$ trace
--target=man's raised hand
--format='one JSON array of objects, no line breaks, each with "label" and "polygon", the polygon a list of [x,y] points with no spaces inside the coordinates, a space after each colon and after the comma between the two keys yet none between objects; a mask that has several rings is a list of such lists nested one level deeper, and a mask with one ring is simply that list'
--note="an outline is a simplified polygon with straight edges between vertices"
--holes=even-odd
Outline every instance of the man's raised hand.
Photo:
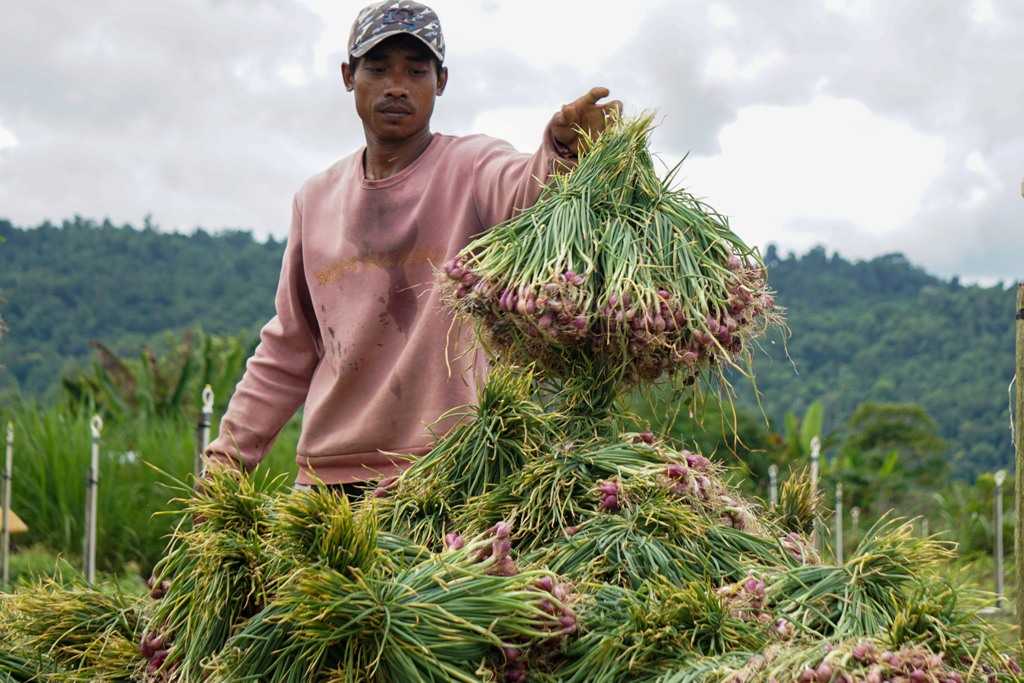
[{"label": "man's raised hand", "polygon": [[622,101],[614,100],[601,104],[597,102],[609,95],[609,89],[602,87],[594,87],[586,94],[569,104],[563,106],[552,121],[552,135],[557,142],[567,147],[574,153],[578,153],[579,137],[578,129],[584,130],[591,136],[595,136],[605,129],[610,115],[622,113]]}]

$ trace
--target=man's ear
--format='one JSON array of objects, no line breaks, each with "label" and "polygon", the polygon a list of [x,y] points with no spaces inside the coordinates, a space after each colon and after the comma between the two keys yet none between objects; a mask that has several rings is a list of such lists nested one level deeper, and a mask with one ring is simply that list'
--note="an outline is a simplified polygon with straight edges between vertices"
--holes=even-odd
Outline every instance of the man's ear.
[{"label": "man's ear", "polygon": [[436,91],[436,95],[439,96],[443,95],[445,89],[447,84],[448,78],[448,71],[447,67],[442,67],[439,74]]},{"label": "man's ear", "polygon": [[354,75],[349,64],[343,62],[341,65],[341,74],[344,85],[347,91],[351,91],[354,90]]}]

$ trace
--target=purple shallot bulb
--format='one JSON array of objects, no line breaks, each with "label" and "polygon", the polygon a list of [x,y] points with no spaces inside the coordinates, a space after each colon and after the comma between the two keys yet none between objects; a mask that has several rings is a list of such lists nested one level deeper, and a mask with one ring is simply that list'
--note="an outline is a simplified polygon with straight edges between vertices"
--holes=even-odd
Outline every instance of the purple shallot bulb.
[{"label": "purple shallot bulb", "polygon": [[543,576],[535,581],[534,586],[542,591],[551,592],[554,587],[554,582],[551,576]]},{"label": "purple shallot bulb", "polygon": [[152,658],[156,651],[151,645],[152,639],[152,635],[148,633],[144,633],[140,642],[140,652],[143,658],[148,659]]},{"label": "purple shallot bulb", "polygon": [[507,538],[496,538],[492,543],[492,555],[497,560],[507,557],[511,549],[511,541]]},{"label": "purple shallot bulb", "polygon": [[518,566],[512,558],[506,556],[498,560],[492,571],[493,575],[508,577],[516,576],[519,572]]},{"label": "purple shallot bulb", "polygon": [[871,650],[869,644],[862,642],[854,646],[851,652],[852,656],[859,661],[864,662],[868,662]]},{"label": "purple shallot bulb", "polygon": [[149,661],[146,668],[147,673],[153,674],[159,671],[163,665],[170,651],[165,649],[155,652],[153,656],[149,658]]},{"label": "purple shallot bulb", "polygon": [[684,456],[688,466],[699,471],[707,471],[710,467],[710,461],[702,455],[685,450],[681,453]]},{"label": "purple shallot bulb", "polygon": [[576,628],[577,622],[575,615],[571,613],[567,613],[560,618],[560,622],[563,632],[570,633],[574,632]]}]

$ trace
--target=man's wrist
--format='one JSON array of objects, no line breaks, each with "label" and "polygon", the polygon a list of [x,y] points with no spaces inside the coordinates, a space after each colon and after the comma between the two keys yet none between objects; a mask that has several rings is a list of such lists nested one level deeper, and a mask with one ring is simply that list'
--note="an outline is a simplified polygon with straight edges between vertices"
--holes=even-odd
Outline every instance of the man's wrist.
[{"label": "man's wrist", "polygon": [[568,145],[558,140],[554,135],[553,131],[548,131],[549,139],[556,153],[564,159],[571,160],[576,160],[578,156],[576,152]]}]

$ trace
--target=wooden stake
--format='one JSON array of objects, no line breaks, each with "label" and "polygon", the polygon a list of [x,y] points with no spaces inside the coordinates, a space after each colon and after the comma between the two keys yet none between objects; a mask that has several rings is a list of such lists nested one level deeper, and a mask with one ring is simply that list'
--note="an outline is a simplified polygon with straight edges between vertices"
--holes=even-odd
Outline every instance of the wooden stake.
[{"label": "wooden stake", "polygon": [[995,578],[996,588],[996,608],[1001,611],[1004,606],[1004,571],[1003,548],[1003,518],[1002,487],[1006,477],[1006,470],[999,470],[995,475],[995,498],[994,502],[995,508],[995,558],[996,574]]},{"label": "wooden stake", "polygon": [[[812,495],[816,500],[818,491],[819,465],[821,442],[819,436],[814,436],[811,441],[811,464],[810,472]],[[820,553],[821,549],[819,542],[821,535],[818,530],[820,517],[820,510],[815,510],[814,521],[811,540],[814,548]]]},{"label": "wooden stake", "polygon": [[90,421],[91,447],[89,467],[87,477],[84,547],[84,572],[86,580],[90,586],[94,585],[96,572],[97,520],[98,504],[99,452],[100,439],[103,426],[103,421],[99,415],[94,415]]},{"label": "wooden stake", "polygon": [[194,469],[194,476],[198,479],[204,475],[205,471],[204,455],[209,442],[214,396],[211,386],[207,384],[202,392],[202,404],[199,421],[197,427],[197,436]]},{"label": "wooden stake", "polygon": [[[1014,431],[1016,456],[1015,461],[1015,478],[1017,518],[1015,534],[1015,549],[1024,549],[1024,281],[1018,285],[1016,320],[1016,361],[1015,365],[1016,391]],[[1024,638],[1024,613],[1024,552],[1016,552],[1017,592],[1017,607],[1018,639]]]},{"label": "wooden stake", "polygon": [[5,459],[3,472],[0,505],[2,509],[2,519],[0,519],[0,563],[2,567],[2,590],[7,591],[10,587],[10,545],[12,494],[11,482],[14,434],[14,428],[12,423],[8,421],[6,431],[6,442]]},{"label": "wooden stake", "polygon": [[835,507],[834,520],[835,528],[834,535],[835,557],[837,565],[842,565],[844,561],[843,513],[843,491],[842,482],[836,484],[835,493]]}]

